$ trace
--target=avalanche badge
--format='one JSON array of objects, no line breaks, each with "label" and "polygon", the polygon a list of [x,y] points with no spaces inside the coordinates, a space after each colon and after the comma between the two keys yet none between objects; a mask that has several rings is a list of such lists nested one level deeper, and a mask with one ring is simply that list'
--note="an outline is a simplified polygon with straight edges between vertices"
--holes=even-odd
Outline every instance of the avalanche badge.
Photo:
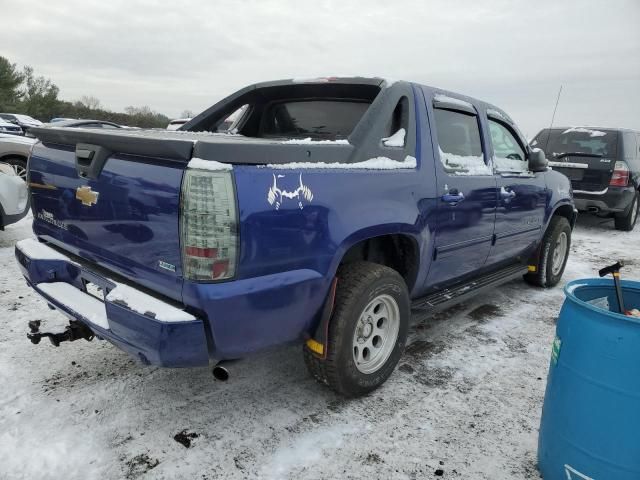
[{"label": "avalanche badge", "polygon": [[96,204],[99,196],[99,192],[93,192],[90,186],[84,186],[76,188],[76,199],[80,200],[82,204],[89,207]]}]

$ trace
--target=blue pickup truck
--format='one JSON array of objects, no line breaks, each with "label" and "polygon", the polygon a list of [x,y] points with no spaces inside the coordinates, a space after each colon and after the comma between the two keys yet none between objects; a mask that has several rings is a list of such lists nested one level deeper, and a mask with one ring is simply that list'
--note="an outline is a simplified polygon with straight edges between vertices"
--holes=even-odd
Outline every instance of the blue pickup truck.
[{"label": "blue pickup truck", "polygon": [[33,127],[31,131],[38,139],[27,164],[35,238],[18,242],[15,254],[28,284],[71,321],[64,333],[43,332],[38,318],[30,321],[28,337],[35,343],[48,336],[52,343],[96,337],[107,340],[147,364],[172,367],[213,366],[216,378],[225,378],[224,362],[285,343],[301,342],[310,372],[320,381],[346,396],[362,395],[381,385],[393,371],[404,349],[412,310],[438,311],[516,277],[546,288],[560,281],[569,254],[571,234],[576,216],[569,179],[549,169],[543,151],[531,148],[508,115],[493,105],[447,91],[409,82],[357,77],[275,81],[248,86],[221,101],[175,131],[105,131]]}]

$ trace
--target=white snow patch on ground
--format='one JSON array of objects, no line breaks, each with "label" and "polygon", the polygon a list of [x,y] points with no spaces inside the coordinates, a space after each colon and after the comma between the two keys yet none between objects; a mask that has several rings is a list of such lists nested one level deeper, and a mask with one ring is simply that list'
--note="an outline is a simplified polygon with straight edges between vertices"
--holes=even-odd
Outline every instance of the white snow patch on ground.
[{"label": "white snow patch on ground", "polygon": [[390,147],[402,147],[405,143],[405,139],[406,131],[403,127],[398,130],[392,136],[381,139],[384,145]]},{"label": "white snow patch on ground", "polygon": [[306,163],[300,162],[296,162],[280,164],[268,164],[267,167],[274,169],[291,169],[295,170],[306,169],[356,169],[379,170],[414,169],[417,167],[417,162],[415,157],[407,155],[403,161],[399,161],[384,157],[378,157],[355,163],[338,163],[312,162]]},{"label": "white snow patch on ground", "polygon": [[122,301],[127,305],[129,309],[142,314],[150,313],[154,315],[156,320],[164,322],[176,322],[191,321],[196,320],[194,316],[184,311],[151,296],[145,293],[123,284],[119,284],[107,294],[106,299],[112,302]]},{"label": "white snow patch on ground", "polygon": [[590,137],[595,137],[604,136],[608,133],[606,132],[600,131],[586,128],[582,127],[572,127],[562,132],[562,134],[566,134],[574,132],[581,133],[588,133]]},{"label": "white snow patch on ground", "polygon": [[[28,218],[0,233],[0,477],[4,480],[59,479],[73,480],[154,479],[288,479],[379,478],[390,479],[433,478],[436,468],[445,471],[442,478],[460,480],[523,480],[540,479],[535,467],[538,429],[556,319],[564,299],[563,284],[551,289],[537,289],[517,280],[432,317],[414,315],[406,350],[397,369],[383,387],[363,399],[342,399],[312,379],[304,368],[300,346],[286,347],[232,364],[230,381],[223,383],[215,382],[208,368],[164,369],[143,366],[105,341],[63,343],[58,349],[44,341],[34,346],[26,340],[27,320],[41,319],[44,331],[63,316],[47,309],[45,301],[24,283],[13,254],[15,242],[32,236]],[[640,229],[624,233],[613,229],[613,221],[582,215],[574,232],[570,256],[563,282],[597,276],[597,270],[619,258],[628,262],[623,271],[623,278],[640,278]],[[184,430],[198,434],[189,449],[173,440],[173,436]]]},{"label": "white snow patch on ground", "polygon": [[212,160],[206,160],[195,157],[189,161],[187,166],[188,168],[204,170],[213,171],[231,171],[233,168],[231,164],[227,164],[219,162]]}]

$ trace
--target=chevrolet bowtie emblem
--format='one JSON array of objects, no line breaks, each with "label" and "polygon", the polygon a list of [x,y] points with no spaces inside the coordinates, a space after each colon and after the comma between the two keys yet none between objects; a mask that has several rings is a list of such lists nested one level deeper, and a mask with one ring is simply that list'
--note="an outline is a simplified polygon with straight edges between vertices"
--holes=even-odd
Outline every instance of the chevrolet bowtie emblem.
[{"label": "chevrolet bowtie emblem", "polygon": [[83,205],[87,206],[91,206],[97,203],[99,194],[99,192],[92,191],[91,187],[87,186],[83,186],[76,189],[76,199],[80,200]]}]

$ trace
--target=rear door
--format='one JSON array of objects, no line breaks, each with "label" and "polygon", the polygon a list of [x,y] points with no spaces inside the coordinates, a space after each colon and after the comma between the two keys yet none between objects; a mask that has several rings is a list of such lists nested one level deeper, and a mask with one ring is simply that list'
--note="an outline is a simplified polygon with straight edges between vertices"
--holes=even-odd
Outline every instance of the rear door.
[{"label": "rear door", "polygon": [[491,265],[511,261],[520,256],[524,262],[540,240],[548,198],[544,172],[536,173],[529,171],[525,145],[513,127],[506,121],[496,116],[488,115],[487,119],[489,129],[494,171],[496,175],[498,192],[494,243],[486,265]]},{"label": "rear door", "polygon": [[482,268],[488,256],[492,241],[497,201],[495,177],[488,165],[488,157],[484,149],[477,110],[473,105],[460,98],[436,95],[433,100],[431,128],[436,160],[437,201],[434,255],[427,280],[430,287],[453,282]]}]

